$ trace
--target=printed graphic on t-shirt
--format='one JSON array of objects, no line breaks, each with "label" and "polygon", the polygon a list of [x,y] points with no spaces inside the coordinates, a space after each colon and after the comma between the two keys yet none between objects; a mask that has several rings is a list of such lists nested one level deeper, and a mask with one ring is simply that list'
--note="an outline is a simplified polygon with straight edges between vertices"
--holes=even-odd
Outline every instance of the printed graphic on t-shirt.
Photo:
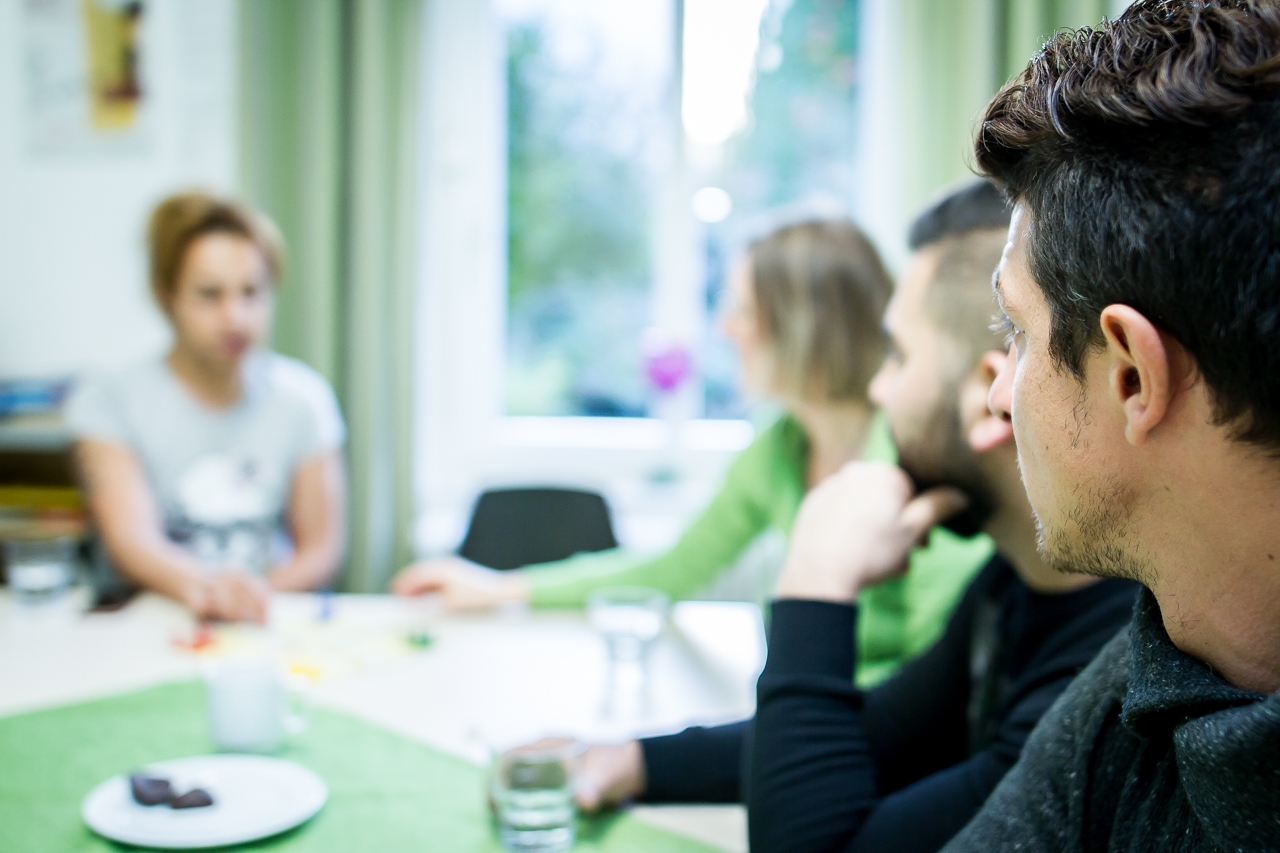
[{"label": "printed graphic on t-shirt", "polygon": [[246,452],[216,452],[202,455],[184,469],[177,479],[176,502],[167,524],[169,536],[211,567],[234,567],[263,572],[269,565],[273,540],[280,513],[275,485],[278,481],[258,457]]}]

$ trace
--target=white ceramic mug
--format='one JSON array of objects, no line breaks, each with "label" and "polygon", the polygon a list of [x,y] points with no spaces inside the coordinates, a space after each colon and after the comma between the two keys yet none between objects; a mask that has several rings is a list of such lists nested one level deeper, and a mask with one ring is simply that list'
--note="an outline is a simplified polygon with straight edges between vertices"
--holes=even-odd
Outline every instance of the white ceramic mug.
[{"label": "white ceramic mug", "polygon": [[267,753],[279,749],[287,738],[302,733],[309,726],[310,702],[304,691],[290,681],[278,663],[264,658],[236,658],[214,663],[205,670],[206,695],[211,735],[217,749],[233,752]]}]

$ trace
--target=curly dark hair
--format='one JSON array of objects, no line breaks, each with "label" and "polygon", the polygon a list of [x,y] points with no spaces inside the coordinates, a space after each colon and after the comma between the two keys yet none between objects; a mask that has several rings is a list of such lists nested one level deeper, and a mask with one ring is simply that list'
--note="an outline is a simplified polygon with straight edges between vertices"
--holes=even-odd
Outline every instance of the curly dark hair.
[{"label": "curly dark hair", "polygon": [[1102,341],[1098,314],[1110,303],[1130,304],[1190,351],[1214,399],[1217,424],[1231,426],[1237,439],[1280,450],[1280,0],[1137,0],[1116,21],[1056,35],[988,105],[975,143],[978,166],[1030,212],[1029,263],[1052,313],[1050,352],[1058,364],[1081,376],[1085,354]]}]

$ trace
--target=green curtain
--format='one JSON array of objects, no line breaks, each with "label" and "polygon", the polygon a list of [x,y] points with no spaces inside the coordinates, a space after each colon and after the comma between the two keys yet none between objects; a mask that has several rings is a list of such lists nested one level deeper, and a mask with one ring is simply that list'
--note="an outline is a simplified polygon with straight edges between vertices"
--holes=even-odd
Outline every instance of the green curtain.
[{"label": "green curtain", "polygon": [[420,0],[240,0],[240,158],[243,195],[278,221],[289,248],[289,269],[278,299],[272,346],[311,365],[332,382],[347,417],[350,541],[342,588],[353,591],[382,591],[391,572],[412,558],[412,346],[414,230]]},{"label": "green curtain", "polygon": [[1117,6],[1110,0],[887,0],[897,4],[900,49],[896,52],[903,112],[904,170],[902,181],[907,210],[915,210],[947,186],[971,174],[973,133],[984,106],[1005,81],[1020,71],[1048,37],[1060,28],[1096,25]]}]

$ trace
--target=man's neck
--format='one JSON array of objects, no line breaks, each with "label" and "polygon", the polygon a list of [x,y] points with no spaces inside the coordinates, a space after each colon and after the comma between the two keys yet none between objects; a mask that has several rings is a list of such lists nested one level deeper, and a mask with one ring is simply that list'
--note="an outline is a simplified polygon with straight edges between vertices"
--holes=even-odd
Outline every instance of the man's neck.
[{"label": "man's neck", "polygon": [[1178,648],[1206,663],[1235,686],[1264,693],[1280,692],[1280,484],[1275,463],[1252,458],[1242,465],[1236,452],[1217,460],[1183,465],[1191,476],[1177,483],[1167,483],[1155,492],[1166,499],[1145,507],[1133,539],[1142,543],[1144,561],[1150,569],[1147,581],[1159,604],[1167,633]]},{"label": "man's neck", "polygon": [[227,408],[239,401],[243,393],[242,365],[238,363],[230,365],[211,363],[186,349],[176,342],[167,358],[167,363],[179,381],[198,401],[212,408]]},{"label": "man's neck", "polygon": [[1027,499],[1025,490],[1013,459],[993,459],[994,465],[987,473],[993,487],[994,509],[983,530],[991,536],[998,550],[1011,564],[1023,582],[1034,591],[1046,594],[1060,594],[1080,589],[1097,582],[1097,578],[1085,575],[1064,573],[1047,565],[1040,556],[1034,515]]},{"label": "man's neck", "polygon": [[840,469],[844,464],[860,457],[867,443],[873,412],[869,403],[861,401],[816,404],[806,403],[791,404],[787,407],[805,431],[809,446],[809,468],[807,473],[808,485],[812,487]]}]

